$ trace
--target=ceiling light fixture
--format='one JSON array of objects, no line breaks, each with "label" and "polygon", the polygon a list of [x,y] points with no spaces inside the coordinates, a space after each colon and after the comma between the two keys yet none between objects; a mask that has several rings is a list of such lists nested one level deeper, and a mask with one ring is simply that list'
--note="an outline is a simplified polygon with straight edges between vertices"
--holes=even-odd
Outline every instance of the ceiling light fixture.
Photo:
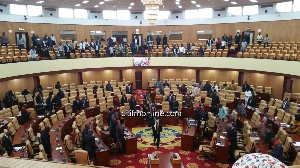
[{"label": "ceiling light fixture", "polygon": [[235,2],[230,2],[233,4],[238,4]]},{"label": "ceiling light fixture", "polygon": [[83,1],[82,3],[88,3],[90,1],[85,0],[87,1]]},{"label": "ceiling light fixture", "polygon": [[196,1],[191,1],[192,4],[196,4]]},{"label": "ceiling light fixture", "polygon": [[181,3],[179,2],[175,2],[175,4],[179,5]]},{"label": "ceiling light fixture", "polygon": [[103,2],[98,3],[101,5],[102,5],[105,3]]},{"label": "ceiling light fixture", "polygon": [[179,7],[178,5],[178,8],[182,8],[181,4]]},{"label": "ceiling light fixture", "polygon": [[147,14],[150,25],[154,25],[156,20],[157,20],[159,11],[159,6],[163,5],[163,4],[162,0],[144,0],[142,1],[144,6],[145,6],[145,11]]},{"label": "ceiling light fixture", "polygon": [[74,6],[78,6],[77,7],[81,5],[82,4],[77,4]]},{"label": "ceiling light fixture", "polygon": [[256,0],[250,0],[250,1],[256,3],[254,2],[259,2]]},{"label": "ceiling light fixture", "polygon": [[98,5],[93,6],[96,7],[96,8],[100,6]]},{"label": "ceiling light fixture", "polygon": [[181,0],[176,0],[178,2]]},{"label": "ceiling light fixture", "polygon": [[201,5],[196,5],[196,7],[201,7]]},{"label": "ceiling light fixture", "polygon": [[41,4],[39,3],[44,3],[44,1],[37,1],[36,3]]},{"label": "ceiling light fixture", "polygon": [[135,3],[131,3],[130,6],[133,6],[134,4]]},{"label": "ceiling light fixture", "polygon": [[230,0],[223,0],[227,2],[228,1]]},{"label": "ceiling light fixture", "polygon": [[128,9],[132,9],[131,5],[130,7],[129,5]]}]

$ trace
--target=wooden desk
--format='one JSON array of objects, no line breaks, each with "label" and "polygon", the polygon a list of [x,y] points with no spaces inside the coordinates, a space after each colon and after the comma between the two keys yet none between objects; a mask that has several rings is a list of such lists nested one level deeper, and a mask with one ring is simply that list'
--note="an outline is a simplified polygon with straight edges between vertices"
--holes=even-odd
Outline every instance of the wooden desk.
[{"label": "wooden desk", "polygon": [[246,109],[247,119],[250,119],[251,121],[252,116],[255,111],[255,109],[250,109],[247,107],[246,106],[245,111]]},{"label": "wooden desk", "polygon": [[257,92],[256,93],[257,101],[255,102],[259,103],[261,101],[259,100],[264,100],[268,102],[269,100],[270,102],[270,94],[269,93]]},{"label": "wooden desk", "polygon": [[174,125],[178,125],[179,123],[179,115],[178,115],[174,113],[174,115],[177,115],[175,116],[167,116],[171,114],[167,114],[170,112],[168,111],[163,111],[164,115],[165,116],[158,117],[162,122],[163,124]]},{"label": "wooden desk", "polygon": [[221,142],[223,144],[221,145],[216,145],[215,150],[215,162],[224,164],[228,164],[229,147],[226,140],[219,137],[221,136],[221,135],[226,138],[228,136],[223,133],[225,128],[226,128],[226,123],[223,121],[218,119],[217,123],[218,127],[216,133],[217,131],[217,142]]},{"label": "wooden desk", "polygon": [[129,134],[125,137],[126,149],[126,155],[135,154],[137,153],[137,139],[136,135],[132,133],[129,129],[125,127],[125,134]]},{"label": "wooden desk", "polygon": [[[86,124],[91,123],[91,128],[93,128],[95,138],[97,138],[99,139],[99,143],[96,142],[96,147],[97,145],[98,149],[96,152],[95,159],[95,166],[105,166],[109,167],[110,165],[110,158],[109,149],[103,142],[100,136],[96,133],[95,128],[95,127],[94,123],[95,119],[94,117],[91,117],[84,121],[84,122],[81,126],[81,133],[85,127]],[[103,146],[105,150],[98,150]]]},{"label": "wooden desk", "polygon": [[27,108],[34,108],[35,106],[34,105],[34,101],[30,100],[30,101],[19,102],[19,108],[21,111],[21,107],[26,104]]},{"label": "wooden desk", "polygon": [[148,167],[155,168],[184,168],[183,164],[182,163],[177,165],[178,164],[172,164],[172,162],[170,158],[171,158],[171,153],[159,153],[158,155],[157,153],[159,160],[159,164],[155,165],[153,164],[151,165],[149,157],[148,160]]},{"label": "wooden desk", "polygon": [[[86,118],[95,117],[95,116],[100,114],[100,108],[98,105],[94,107],[88,107],[84,109],[85,114],[86,116]],[[106,119],[105,117],[104,119]]]},{"label": "wooden desk", "polygon": [[[63,143],[63,138],[64,140],[65,135],[70,134],[72,131],[72,124],[75,118],[76,117],[72,117],[68,116],[59,121],[55,124],[52,127],[49,133],[50,135],[50,140],[52,148],[51,150],[52,160],[55,162],[63,162],[62,159],[65,158],[66,158],[66,163],[70,163],[70,159],[68,156],[67,150],[66,149]],[[61,150],[64,151],[62,155],[60,154],[60,150],[55,150],[57,149],[55,148],[59,145],[58,144],[63,148]],[[56,140],[57,138],[57,142]]]},{"label": "wooden desk", "polygon": [[[194,126],[188,127],[188,122],[187,120],[189,119],[183,119],[185,120],[183,124],[184,128],[181,136],[181,150],[188,151],[193,151],[194,149],[194,138],[197,130],[197,126]],[[197,121],[194,122],[197,123]],[[187,133],[186,131],[187,129]]]},{"label": "wooden desk", "polygon": [[194,108],[192,107],[183,107],[182,110],[182,118],[193,118],[194,116]]}]

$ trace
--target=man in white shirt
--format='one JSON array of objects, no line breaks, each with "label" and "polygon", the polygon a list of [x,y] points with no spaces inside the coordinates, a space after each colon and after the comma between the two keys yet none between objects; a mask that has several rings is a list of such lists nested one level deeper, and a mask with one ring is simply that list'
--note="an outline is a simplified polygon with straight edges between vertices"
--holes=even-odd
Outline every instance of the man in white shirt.
[{"label": "man in white shirt", "polygon": [[218,86],[215,81],[212,87],[212,89],[216,91],[217,93],[218,91]]},{"label": "man in white shirt", "polygon": [[192,88],[192,92],[191,96],[196,97],[198,96],[199,92],[199,88],[197,86],[193,85]]},{"label": "man in white shirt", "polygon": [[169,57],[169,48],[170,47],[166,46],[165,51],[165,56],[168,57]]},{"label": "man in white shirt", "polygon": [[114,50],[112,46],[110,46],[109,49],[110,55],[111,57],[114,56]]},{"label": "man in white shirt", "polygon": [[53,43],[53,45],[56,45],[56,39],[52,33],[51,35],[51,39]]},{"label": "man in white shirt", "polygon": [[248,89],[245,91],[245,106],[249,105],[248,104],[248,101],[251,96],[252,96],[252,92],[251,92],[250,88],[246,88]]},{"label": "man in white shirt", "polygon": [[181,46],[179,48],[179,56],[182,57],[185,52],[185,49],[182,43]]},{"label": "man in white shirt", "polygon": [[127,45],[127,39],[124,35],[123,37],[123,44],[126,45]]},{"label": "man in white shirt", "polygon": [[87,40],[88,39],[85,39],[84,46],[85,50],[89,50],[89,44]]},{"label": "man in white shirt", "polygon": [[139,51],[138,38],[137,40],[136,36],[134,36],[134,40],[136,51]]},{"label": "man in white shirt", "polygon": [[91,46],[91,50],[95,50],[95,41],[94,43],[93,39],[91,39],[90,46]]},{"label": "man in white shirt", "polygon": [[226,41],[224,40],[222,40],[221,43],[221,49],[224,50],[226,45]]},{"label": "man in white shirt", "polygon": [[81,53],[85,53],[85,44],[82,40],[79,46],[81,51]]},{"label": "man in white shirt", "polygon": [[206,42],[206,48],[210,50],[211,50],[211,46],[213,43],[213,42],[210,37]]},{"label": "man in white shirt", "polygon": [[263,38],[263,37],[261,33],[259,33],[259,35],[257,37],[257,42],[260,46],[261,45]]}]

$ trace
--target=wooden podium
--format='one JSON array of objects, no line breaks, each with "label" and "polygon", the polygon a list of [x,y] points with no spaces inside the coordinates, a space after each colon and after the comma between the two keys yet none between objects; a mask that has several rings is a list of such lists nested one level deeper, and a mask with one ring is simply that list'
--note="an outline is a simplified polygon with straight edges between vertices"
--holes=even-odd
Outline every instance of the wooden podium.
[{"label": "wooden podium", "polygon": [[184,167],[181,161],[179,154],[174,154],[178,157],[176,159],[172,157],[172,153],[159,153],[157,159],[155,159],[153,158],[153,154],[148,154],[148,168],[182,168]]}]

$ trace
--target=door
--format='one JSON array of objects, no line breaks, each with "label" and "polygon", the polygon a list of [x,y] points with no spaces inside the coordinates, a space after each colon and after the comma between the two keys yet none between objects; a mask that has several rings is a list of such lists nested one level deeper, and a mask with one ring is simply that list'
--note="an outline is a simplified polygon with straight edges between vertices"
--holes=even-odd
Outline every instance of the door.
[{"label": "door", "polygon": [[139,48],[140,51],[142,48],[143,39],[143,35],[141,34],[132,34],[132,40],[133,42],[138,44]]},{"label": "door", "polygon": [[254,42],[254,40],[255,36],[254,38],[255,32],[253,31],[244,31],[242,34],[242,39],[244,39],[246,35],[249,36],[249,41],[247,41],[248,45],[251,44],[255,43]]},{"label": "door", "polygon": [[29,39],[28,32],[16,32],[15,35],[16,39],[16,43],[17,45],[17,40],[19,39],[20,35],[24,41],[24,48],[28,50],[29,51],[30,50]]},{"label": "door", "polygon": [[135,73],[135,81],[136,85],[135,83],[136,89],[142,89],[142,71],[140,70],[136,70]]}]

